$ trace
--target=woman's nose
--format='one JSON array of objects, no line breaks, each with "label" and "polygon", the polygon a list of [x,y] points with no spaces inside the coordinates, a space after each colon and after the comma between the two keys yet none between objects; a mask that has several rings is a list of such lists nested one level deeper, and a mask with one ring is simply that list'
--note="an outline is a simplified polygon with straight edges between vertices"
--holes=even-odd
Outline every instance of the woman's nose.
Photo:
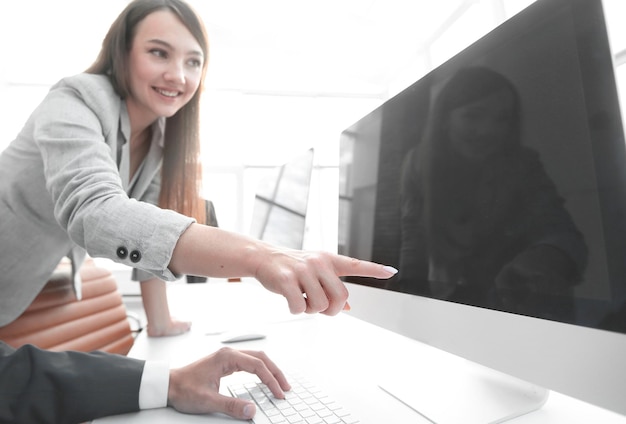
[{"label": "woman's nose", "polygon": [[167,80],[181,85],[185,83],[186,79],[184,69],[184,64],[177,61],[172,61],[165,74]]}]

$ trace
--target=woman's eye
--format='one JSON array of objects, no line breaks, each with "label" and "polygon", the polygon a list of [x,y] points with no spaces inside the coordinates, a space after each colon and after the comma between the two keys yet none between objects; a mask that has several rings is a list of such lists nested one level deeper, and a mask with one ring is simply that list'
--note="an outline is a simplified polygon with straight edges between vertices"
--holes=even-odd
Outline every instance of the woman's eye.
[{"label": "woman's eye", "polygon": [[151,49],[149,52],[153,55],[154,55],[158,57],[165,58],[167,57],[167,53],[163,50],[159,49]]},{"label": "woman's eye", "polygon": [[198,59],[190,59],[188,62],[189,66],[193,67],[198,68],[202,67],[202,61]]}]

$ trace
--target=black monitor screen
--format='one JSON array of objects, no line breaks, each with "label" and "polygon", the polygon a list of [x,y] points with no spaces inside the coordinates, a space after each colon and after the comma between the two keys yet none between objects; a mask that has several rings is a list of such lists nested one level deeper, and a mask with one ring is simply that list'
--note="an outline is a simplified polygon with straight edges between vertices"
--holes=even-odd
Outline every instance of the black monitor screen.
[{"label": "black monitor screen", "polygon": [[600,0],[539,0],[345,130],[341,135],[339,209],[339,253],[395,266],[400,272],[386,283],[364,278],[350,278],[346,281],[508,312],[622,332],[626,332],[626,167],[623,132],[610,49]]}]

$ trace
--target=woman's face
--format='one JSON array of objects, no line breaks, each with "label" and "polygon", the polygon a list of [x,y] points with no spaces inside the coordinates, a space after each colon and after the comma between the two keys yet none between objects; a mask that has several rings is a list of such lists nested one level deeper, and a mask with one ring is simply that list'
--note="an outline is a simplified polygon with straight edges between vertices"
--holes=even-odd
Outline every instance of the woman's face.
[{"label": "woman's face", "polygon": [[496,152],[510,142],[511,133],[514,117],[514,96],[509,90],[501,90],[476,101],[462,106],[452,110],[449,117],[449,138],[453,149],[469,159],[480,159]]},{"label": "woman's face", "polygon": [[143,123],[149,123],[160,117],[171,117],[191,99],[199,86],[202,75],[203,63],[205,59],[200,45],[189,31],[172,11],[160,10],[147,16],[136,26],[129,57],[130,97],[126,100],[132,118],[139,119]]}]

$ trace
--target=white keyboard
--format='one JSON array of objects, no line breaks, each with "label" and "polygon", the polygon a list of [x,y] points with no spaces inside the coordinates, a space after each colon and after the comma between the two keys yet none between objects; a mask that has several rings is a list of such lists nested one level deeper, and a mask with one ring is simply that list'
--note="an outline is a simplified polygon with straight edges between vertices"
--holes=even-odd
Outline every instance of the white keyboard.
[{"label": "white keyboard", "polygon": [[233,384],[228,386],[229,391],[234,397],[254,401],[257,406],[257,412],[252,422],[256,424],[352,424],[360,423],[349,412],[330,398],[322,391],[301,377],[291,375],[287,377],[292,389],[285,393],[286,399],[276,399],[264,384],[254,381],[242,384]]}]

